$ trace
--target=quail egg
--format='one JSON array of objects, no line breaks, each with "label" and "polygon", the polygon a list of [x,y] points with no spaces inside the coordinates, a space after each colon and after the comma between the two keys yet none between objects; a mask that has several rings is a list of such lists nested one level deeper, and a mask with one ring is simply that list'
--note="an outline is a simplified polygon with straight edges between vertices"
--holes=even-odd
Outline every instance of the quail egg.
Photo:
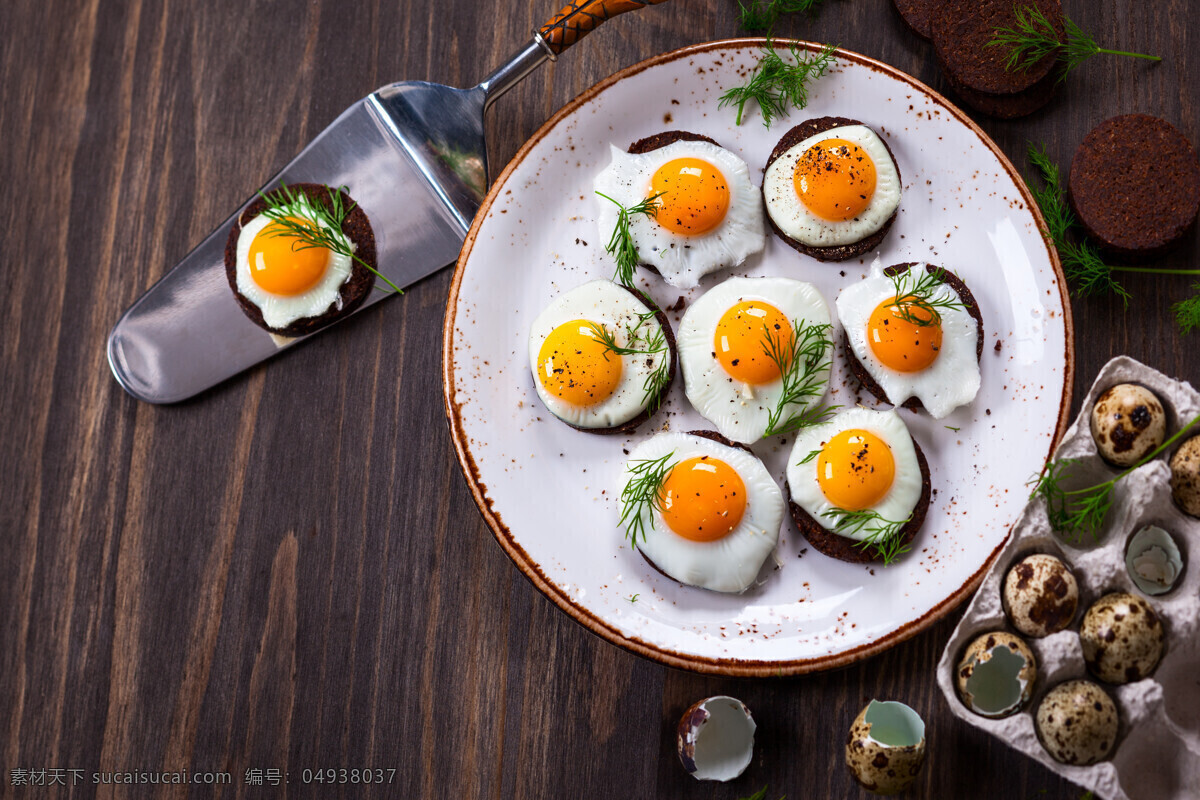
[{"label": "quail egg", "polygon": [[1079,632],[1084,658],[1090,673],[1096,677],[1111,684],[1122,684],[1137,681],[1151,674],[1161,658],[1164,650],[1164,628],[1159,617],[1146,600],[1131,594],[1119,592],[1106,595],[1095,602],[1084,615]]},{"label": "quail egg", "polygon": [[1033,554],[1016,563],[1009,571],[1004,581],[1002,598],[1005,610],[1014,627],[1024,635],[1040,638],[1062,630],[1069,626],[1077,611],[1079,595],[1077,583],[1072,573],[1060,559],[1048,554]]},{"label": "quail egg", "polygon": [[1200,517],[1200,435],[1189,439],[1177,449],[1170,461],[1172,497],[1184,512],[1194,517]]},{"label": "quail egg", "polygon": [[926,744],[924,722],[914,710],[900,702],[883,702],[872,700],[858,715],[851,726],[845,748],[846,764],[856,781],[867,790],[877,794],[890,795],[902,792],[912,784],[919,772],[924,760]]},{"label": "quail egg", "polygon": [[727,696],[713,696],[698,701],[685,711],[677,725],[677,753],[685,770],[698,780],[729,781],[741,775],[752,759],[756,725],[748,708],[738,699]]},{"label": "quail egg", "polygon": [[984,717],[996,719],[1009,716],[1021,710],[1030,701],[1037,672],[1036,658],[1026,643],[1017,636],[1004,632],[990,632],[977,637],[966,648],[956,670],[956,684],[960,697],[969,710]]},{"label": "quail egg", "polygon": [[1042,745],[1055,760],[1063,764],[1084,766],[1094,764],[1107,758],[1115,743],[1118,727],[1118,714],[1114,702],[1102,688],[1090,681],[1074,680],[1056,686],[1043,698],[1036,711],[1036,729]]},{"label": "quail egg", "polygon": [[1132,535],[1127,545],[1125,562],[1130,578],[1143,593],[1153,596],[1167,593],[1175,587],[1184,569],[1183,555],[1173,537],[1166,530],[1154,525],[1146,525]]},{"label": "quail egg", "polygon": [[1135,464],[1163,443],[1166,431],[1166,414],[1162,404],[1154,393],[1141,385],[1125,383],[1113,386],[1100,395],[1092,409],[1091,420],[1091,431],[1102,458],[1116,466],[1127,467]]}]

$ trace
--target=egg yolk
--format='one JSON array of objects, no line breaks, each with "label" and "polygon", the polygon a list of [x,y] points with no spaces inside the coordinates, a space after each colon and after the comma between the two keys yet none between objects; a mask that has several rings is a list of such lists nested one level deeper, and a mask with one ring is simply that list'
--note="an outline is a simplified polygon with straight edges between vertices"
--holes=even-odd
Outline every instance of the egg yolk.
[{"label": "egg yolk", "polygon": [[671,469],[660,490],[660,497],[663,519],[671,530],[680,536],[693,541],[706,542],[720,539],[738,526],[744,514],[746,503],[745,485],[736,471],[725,462],[710,456],[701,456],[685,460]]},{"label": "egg yolk", "polygon": [[[929,367],[937,358],[942,344],[943,332],[940,320],[932,309],[909,299],[899,301],[893,297],[876,307],[869,318],[867,339],[873,353],[885,366],[898,372],[909,373],[921,371]],[[921,325],[904,318],[904,314],[929,324]]]},{"label": "egg yolk", "polygon": [[588,320],[578,319],[557,326],[545,339],[540,349],[537,364],[538,378],[548,392],[575,406],[586,407],[601,402],[611,396],[620,381],[622,370],[622,357],[611,352],[600,338],[596,325]]},{"label": "egg yolk", "polygon": [[862,510],[873,506],[886,496],[894,480],[895,463],[891,450],[881,438],[865,430],[851,429],[836,434],[823,447],[817,460],[817,476],[819,485],[826,499],[836,507],[850,511]]},{"label": "egg yolk", "polygon": [[[289,234],[279,221],[273,221],[256,234],[249,249],[250,274],[255,283],[264,290],[272,294],[288,296],[298,295],[312,288],[323,276],[329,264],[330,251],[325,248],[307,246],[298,238]],[[312,221],[298,217],[288,217],[288,221],[307,226],[316,225]]]},{"label": "egg yolk", "polygon": [[839,138],[833,138],[818,143],[806,150],[797,162],[793,176],[796,192],[810,212],[826,221],[846,221],[858,216],[869,204],[876,187],[876,170],[873,160],[858,144]]},{"label": "egg yolk", "polygon": [[696,235],[705,233],[720,225],[728,210],[730,193],[724,176],[716,167],[704,160],[692,157],[672,159],[660,167],[652,177],[648,197],[661,194],[655,202],[658,207],[654,218],[661,225],[671,231],[683,235]]},{"label": "egg yolk", "polygon": [[728,374],[737,381],[753,385],[760,385],[780,379],[780,366],[768,356],[765,347],[768,333],[777,344],[784,368],[790,364],[792,356],[792,326],[782,312],[772,305],[759,301],[743,301],[728,309],[718,322],[714,336],[715,357]]}]

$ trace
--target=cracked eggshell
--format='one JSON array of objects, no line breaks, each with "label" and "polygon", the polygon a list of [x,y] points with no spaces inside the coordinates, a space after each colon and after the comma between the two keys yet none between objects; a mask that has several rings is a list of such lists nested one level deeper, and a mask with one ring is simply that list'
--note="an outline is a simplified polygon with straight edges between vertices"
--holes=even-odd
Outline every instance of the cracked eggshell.
[{"label": "cracked eggshell", "polygon": [[1005,578],[1002,598],[1005,611],[1014,627],[1026,636],[1041,638],[1068,628],[1075,616],[1079,601],[1078,584],[1071,570],[1057,557],[1045,554],[1034,554],[1024,558],[1012,566]]},{"label": "cracked eggshell", "polygon": [[1185,567],[1183,556],[1174,538],[1165,530],[1155,525],[1145,525],[1131,536],[1126,547],[1125,563],[1130,578],[1140,591],[1148,595],[1155,596],[1168,593],[1178,584]]},{"label": "cracked eggshell", "polygon": [[677,726],[677,752],[683,768],[697,780],[729,781],[739,776],[749,764],[752,758],[756,725],[748,708],[741,701],[729,696],[712,696],[696,702],[684,712]]},{"label": "cracked eggshell", "polygon": [[1090,681],[1074,680],[1056,686],[1043,698],[1036,711],[1036,730],[1043,747],[1058,762],[1071,765],[1091,765],[1106,759],[1112,751],[1118,732],[1118,713],[1112,698],[1098,685]]},{"label": "cracked eggshell", "polygon": [[1193,436],[1182,444],[1173,455],[1170,460],[1172,498],[1184,512],[1194,517],[1200,517],[1200,436]]},{"label": "cracked eggshell", "polygon": [[1166,413],[1162,403],[1152,390],[1138,384],[1122,383],[1111,387],[1098,397],[1092,409],[1090,420],[1091,431],[1099,453],[1104,460],[1119,467],[1130,467],[1163,443],[1166,435]]},{"label": "cracked eggshell", "polygon": [[997,631],[978,636],[968,645],[959,662],[955,677],[959,696],[966,707],[978,715],[994,719],[1007,717],[1021,710],[1030,700],[1037,674],[1036,658],[1026,643],[1018,637],[1007,632]]},{"label": "cracked eggshell", "polygon": [[856,781],[864,788],[876,794],[890,795],[902,792],[913,783],[924,761],[926,744],[924,722],[915,711],[903,703],[872,701],[858,715],[851,726],[845,749],[846,764]]},{"label": "cracked eggshell", "polygon": [[1151,675],[1163,655],[1165,640],[1164,627],[1158,615],[1146,600],[1128,593],[1116,592],[1105,596],[1096,601],[1084,615],[1079,632],[1085,663],[1090,674],[1113,685],[1134,682]]}]

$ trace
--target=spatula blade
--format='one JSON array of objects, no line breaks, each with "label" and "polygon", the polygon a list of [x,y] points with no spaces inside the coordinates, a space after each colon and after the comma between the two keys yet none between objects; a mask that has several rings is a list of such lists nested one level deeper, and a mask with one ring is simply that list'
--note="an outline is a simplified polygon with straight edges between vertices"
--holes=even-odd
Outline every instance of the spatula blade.
[{"label": "spatula blade", "polygon": [[[405,287],[454,261],[486,186],[486,158],[482,133],[484,92],[417,83],[392,85],[355,103],[262,188],[305,182],[344,186],[370,218],[376,239],[379,270],[398,286]],[[108,358],[116,379],[132,396],[150,403],[170,403],[189,398],[302,340],[280,342],[248,320],[237,305],[224,275],[224,247],[241,207],[134,304],[115,325],[108,338]],[[368,306],[388,295],[375,290],[362,307]],[[428,108],[441,109],[436,118],[429,118]]]}]

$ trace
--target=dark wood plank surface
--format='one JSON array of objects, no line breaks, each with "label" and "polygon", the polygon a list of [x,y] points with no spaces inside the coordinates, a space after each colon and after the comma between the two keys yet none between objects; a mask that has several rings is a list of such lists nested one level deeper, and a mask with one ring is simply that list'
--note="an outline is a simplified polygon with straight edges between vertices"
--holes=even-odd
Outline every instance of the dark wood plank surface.
[{"label": "dark wood plank surface", "polygon": [[[913,797],[1078,798],[1080,790],[952,717],[934,683],[933,667],[958,614],[878,658],[838,672],[787,680],[722,680],[673,671],[603,643],[561,613],[518,574],[480,520],[451,452],[439,389],[442,322],[449,270],[335,330],[190,402],[167,408],[138,404],[119,389],[104,360],[104,337],[121,312],[349,103],[392,79],[424,79],[465,86],[481,78],[558,8],[555,0],[413,2],[88,0],[10,0],[0,5],[0,165],[3,285],[0,312],[0,798],[51,795],[11,786],[12,769],[84,769],[73,796],[176,796],[176,789],[90,786],[93,770],[228,770],[221,797],[276,796],[285,790],[246,785],[247,769],[287,771],[294,796],[738,798],[770,783],[773,797],[859,797],[840,759],[852,716],[872,697],[904,700],[928,721],[929,761]],[[1067,2],[1067,9],[1103,43],[1163,54],[1161,65],[1099,57],[1070,76],[1064,94],[1046,111],[1021,121],[981,123],[1018,165],[1027,139],[1041,140],[1064,167],[1084,133],[1107,116],[1139,110],[1163,116],[1200,142],[1200,62],[1189,22],[1200,17],[1200,0]],[[646,56],[679,46],[738,35],[735,2],[676,0],[614,20],[500,100],[487,123],[493,174],[556,108],[599,79]],[[1076,300],[1077,401],[1107,358],[1124,352],[1195,383],[1200,376],[1199,338],[1178,335],[1166,307],[1188,293],[1187,278],[1130,279],[1134,301]],[[673,723],[688,703],[712,693],[733,693],[756,710],[760,728],[754,763],[733,785],[699,785],[682,773],[673,753]],[[895,65],[943,91],[930,49],[904,28],[887,0],[828,0],[814,16],[784,17],[776,34],[835,42]],[[303,769],[394,768],[388,789],[301,785]],[[1195,233],[1163,263],[1196,266]]]}]

